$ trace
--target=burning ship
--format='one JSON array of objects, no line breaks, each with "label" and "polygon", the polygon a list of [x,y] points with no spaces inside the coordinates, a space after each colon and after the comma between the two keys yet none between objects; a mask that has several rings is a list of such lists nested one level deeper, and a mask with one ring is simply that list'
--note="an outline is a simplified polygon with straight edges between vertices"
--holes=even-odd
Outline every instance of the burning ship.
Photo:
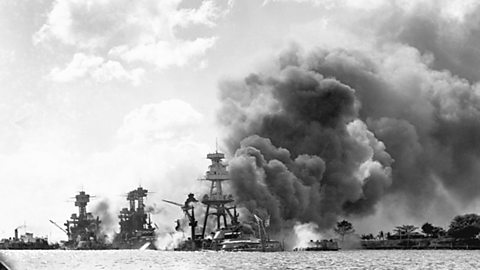
[{"label": "burning ship", "polygon": [[[264,220],[254,214],[256,231],[249,225],[239,222],[239,216],[232,194],[227,195],[223,193],[222,183],[229,180],[228,172],[225,165],[222,160],[225,158],[224,154],[217,151],[206,156],[212,163],[206,173],[204,180],[210,182],[210,193],[204,195],[201,202],[206,208],[201,233],[197,232],[198,223],[195,217],[195,206],[198,201],[193,194],[189,194],[187,199],[183,205],[172,201],[164,200],[165,202],[179,206],[188,218],[192,236],[182,243],[176,250],[197,250],[201,249],[212,250],[239,251],[279,251],[283,250],[281,243],[270,239],[266,229],[268,226],[268,219]],[[209,221],[214,224],[214,230],[208,236],[206,233],[209,226]]]},{"label": "burning ship", "polygon": [[127,193],[127,199],[131,208],[124,208],[120,211],[119,218],[120,232],[115,234],[112,244],[107,241],[107,236],[102,234],[101,225],[101,221],[99,217],[94,217],[92,213],[88,212],[86,208],[92,196],[82,191],[75,197],[75,205],[79,210],[78,215],[73,213],[70,219],[65,222],[66,230],[51,220],[49,221],[67,234],[68,239],[64,244],[64,249],[155,249],[154,243],[155,239],[155,235],[150,216],[145,210],[144,199],[149,191],[140,187]]},{"label": "burning ship", "polygon": [[106,236],[101,234],[100,226],[101,222],[98,216],[95,218],[92,213],[86,211],[86,207],[90,199],[90,195],[85,193],[85,191],[80,191],[78,195],[75,196],[75,206],[77,206],[79,210],[78,215],[75,213],[72,214],[70,219],[64,224],[66,226],[66,230],[63,229],[52,221],[50,221],[67,234],[68,240],[65,244],[65,249],[106,249],[110,248],[110,245],[106,243]]},{"label": "burning ship", "polygon": [[126,199],[129,201],[129,208],[124,208],[120,211],[119,218],[120,232],[115,235],[113,242],[113,248],[122,249],[156,249],[154,244],[155,240],[155,229],[152,225],[150,214],[145,212],[144,198],[147,196],[148,190],[138,187],[138,188],[129,192]]},{"label": "burning ship", "polygon": [[[198,229],[198,222],[195,216],[195,209],[199,202],[193,194],[189,194],[187,200],[182,204],[165,200],[165,202],[179,206],[188,218],[192,236],[182,243],[176,250],[201,250],[254,251],[279,251],[284,249],[278,241],[271,240],[267,232],[268,218],[263,219],[253,214],[253,224],[247,224],[239,221],[239,214],[232,195],[224,194],[222,184],[229,179],[227,167],[223,162],[224,154],[217,151],[206,156],[212,162],[203,180],[210,182],[210,191],[202,197],[201,203],[206,207],[202,227]],[[64,244],[65,249],[155,249],[155,228],[150,215],[145,209],[144,201],[149,191],[139,186],[138,188],[127,193],[127,199],[130,208],[123,208],[119,214],[120,232],[116,233],[112,243],[108,243],[107,236],[102,234],[100,218],[87,211],[86,207],[90,200],[90,195],[82,191],[75,197],[75,205],[78,209],[78,216],[75,212],[65,224],[67,230],[50,221],[67,234],[68,240]]]}]

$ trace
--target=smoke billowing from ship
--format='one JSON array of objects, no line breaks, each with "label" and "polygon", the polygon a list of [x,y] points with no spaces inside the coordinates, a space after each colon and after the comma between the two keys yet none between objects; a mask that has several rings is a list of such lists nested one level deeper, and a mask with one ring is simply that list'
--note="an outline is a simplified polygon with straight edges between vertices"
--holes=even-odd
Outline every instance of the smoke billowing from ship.
[{"label": "smoke billowing from ship", "polygon": [[376,202],[380,199],[392,182],[390,170],[392,159],[386,151],[383,143],[378,140],[359,117],[360,102],[356,96],[353,88],[334,78],[325,76],[304,64],[293,52],[289,52],[280,59],[278,73],[268,75],[252,74],[242,82],[222,84],[222,98],[225,103],[221,118],[222,122],[231,125],[233,130],[228,140],[230,150],[236,155],[230,163],[230,172],[238,198],[248,209],[264,209],[271,217],[272,227],[278,231],[281,224],[298,222],[314,222],[322,228],[329,228],[336,220],[338,215],[371,213]]},{"label": "smoke billowing from ship", "polygon": [[92,213],[96,218],[98,215],[100,222],[101,220],[100,227],[100,231],[102,235],[106,235],[108,240],[111,241],[113,240],[113,237],[118,226],[118,219],[114,213],[114,211],[111,206],[111,201],[110,203],[108,199],[104,199],[94,205]]},{"label": "smoke billowing from ship", "polygon": [[242,80],[226,81],[220,84],[222,108],[219,112],[219,121],[227,130],[226,144],[232,157],[229,169],[238,201],[250,211],[263,211],[271,215],[272,229],[279,231],[285,227],[293,227],[296,222],[317,224],[320,230],[331,228],[339,217],[363,217],[373,213],[379,205],[387,206],[387,201],[394,201],[397,207],[404,207],[413,218],[423,216],[426,211],[439,212],[448,217],[455,215],[455,205],[467,206],[479,196],[480,130],[480,88],[447,70],[436,70],[438,63],[434,61],[431,54],[423,54],[412,45],[383,46],[379,51],[344,49],[317,49],[306,53],[296,46],[280,55],[271,68],[250,74]]},{"label": "smoke billowing from ship", "polygon": [[151,205],[146,205],[145,208],[145,212],[154,215],[160,215],[164,213],[165,211],[165,210],[164,206],[156,205],[158,204],[154,203]]}]

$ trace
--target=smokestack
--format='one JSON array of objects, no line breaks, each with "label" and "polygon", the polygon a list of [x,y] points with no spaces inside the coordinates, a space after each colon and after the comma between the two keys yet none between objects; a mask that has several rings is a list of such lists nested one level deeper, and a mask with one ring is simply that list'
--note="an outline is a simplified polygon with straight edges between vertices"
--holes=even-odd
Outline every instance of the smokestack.
[{"label": "smokestack", "polygon": [[18,240],[18,230],[17,227],[14,231],[14,240]]}]

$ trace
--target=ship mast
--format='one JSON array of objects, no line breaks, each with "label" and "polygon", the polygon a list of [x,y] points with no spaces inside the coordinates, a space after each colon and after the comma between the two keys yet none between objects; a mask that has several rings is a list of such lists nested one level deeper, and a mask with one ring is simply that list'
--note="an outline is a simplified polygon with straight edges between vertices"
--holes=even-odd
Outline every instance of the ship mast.
[{"label": "ship mast", "polygon": [[[209,217],[212,216],[216,219],[217,229],[221,229],[221,222],[223,221],[225,227],[227,227],[227,214],[230,218],[232,226],[238,224],[237,217],[239,216],[236,212],[236,206],[230,207],[226,205],[234,202],[232,194],[228,195],[223,194],[222,183],[225,181],[229,180],[229,178],[226,166],[222,161],[225,157],[223,153],[216,151],[213,153],[207,154],[207,158],[211,160],[212,164],[209,166],[209,170],[206,172],[206,176],[204,180],[211,182],[209,194],[205,194],[202,199],[202,203],[207,206],[205,216],[202,232],[202,239],[204,239],[207,222]],[[230,209],[233,209],[233,214],[231,213]]]}]

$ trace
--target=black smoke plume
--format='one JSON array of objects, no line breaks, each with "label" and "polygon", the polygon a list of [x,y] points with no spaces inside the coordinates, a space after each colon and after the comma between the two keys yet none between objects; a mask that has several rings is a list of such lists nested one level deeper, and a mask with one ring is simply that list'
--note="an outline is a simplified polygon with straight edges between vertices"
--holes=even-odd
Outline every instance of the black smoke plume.
[{"label": "black smoke plume", "polygon": [[392,160],[389,154],[384,151],[384,147],[358,118],[360,103],[351,87],[332,77],[327,77],[316,71],[301,65],[297,56],[291,52],[280,59],[278,73],[269,75],[252,74],[242,82],[230,82],[222,85],[222,98],[224,106],[220,116],[221,122],[231,128],[230,136],[226,141],[231,152],[235,156],[230,163],[230,171],[234,188],[240,201],[249,209],[264,209],[271,217],[272,229],[281,230],[281,225],[296,222],[314,222],[322,228],[330,228],[339,215],[371,213],[375,204],[390,185],[390,167]]},{"label": "black smoke plume", "polygon": [[443,211],[442,215],[453,216],[453,204],[467,205],[479,196],[480,156],[480,93],[477,86],[446,71],[438,71],[414,47],[400,46],[386,52],[372,53],[344,49],[328,50],[318,49],[306,54],[299,49],[292,49],[280,55],[273,69],[251,74],[243,80],[222,82],[220,86],[221,109],[217,117],[227,131],[225,142],[232,157],[229,165],[233,188],[240,203],[252,212],[261,209],[271,215],[272,229],[279,231],[296,223],[315,222],[321,230],[331,228],[339,216],[348,217],[362,217],[374,213],[376,207],[386,196],[393,198],[413,216],[419,218],[428,210]]}]

